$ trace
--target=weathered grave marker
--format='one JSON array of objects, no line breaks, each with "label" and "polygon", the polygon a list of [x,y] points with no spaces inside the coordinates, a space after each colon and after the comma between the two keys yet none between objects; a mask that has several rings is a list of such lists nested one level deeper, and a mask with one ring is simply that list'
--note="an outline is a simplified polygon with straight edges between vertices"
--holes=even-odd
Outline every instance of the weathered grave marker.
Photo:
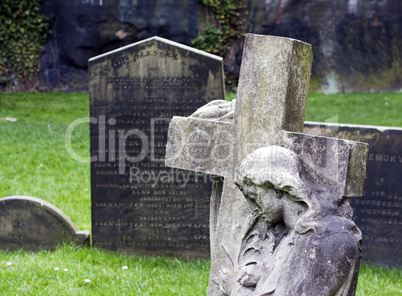
[{"label": "weathered grave marker", "polygon": [[59,209],[53,205],[43,200],[37,198],[25,196],[14,196],[0,199],[0,245],[2,249],[15,250],[22,248],[30,251],[34,250],[47,249],[53,250],[57,246],[64,243],[74,243],[78,245],[89,245],[89,231],[79,231],[69,217]]},{"label": "weathered grave marker", "polygon": [[[303,128],[305,107],[309,82],[312,58],[311,45],[291,39],[247,34],[245,44],[237,98],[233,119],[224,116],[216,117],[209,110],[210,106],[206,106],[206,112],[198,111],[201,116],[191,116],[187,118],[174,117],[170,125],[166,161],[167,165],[180,168],[223,176],[225,180],[222,187],[216,183],[215,198],[211,207],[211,221],[217,221],[211,227],[212,261],[208,295],[221,295],[223,290],[222,285],[224,274],[238,267],[242,242],[250,228],[245,217],[250,216],[251,212],[244,196],[234,184],[234,170],[242,159],[258,148],[271,145],[278,145],[294,151],[308,164],[304,169],[309,172],[312,178],[309,182],[331,190],[330,203],[342,203],[345,197],[361,195],[365,173],[365,158],[367,154],[367,145],[362,143],[300,134]],[[228,109],[226,104],[222,102],[222,107]],[[354,277],[352,287],[357,283]],[[227,147],[227,149],[219,149],[215,147]],[[202,113],[208,114],[203,119]]]},{"label": "weathered grave marker", "polygon": [[368,126],[306,122],[304,130],[305,133],[315,133],[319,135],[369,143],[369,151],[367,165],[367,173],[362,198],[350,200],[354,213],[354,220],[363,233],[362,260],[376,264],[402,267],[402,206],[402,185],[401,181],[402,165],[402,128]]},{"label": "weathered grave marker", "polygon": [[208,226],[209,200],[211,184],[207,177],[165,167],[164,160],[168,124],[173,115],[187,116],[210,100],[224,99],[223,66],[221,58],[194,49],[159,37],[154,37],[93,58],[89,62],[90,77],[91,157],[92,223],[93,245],[108,249],[147,253],[173,252],[182,255],[209,256],[209,231]]}]

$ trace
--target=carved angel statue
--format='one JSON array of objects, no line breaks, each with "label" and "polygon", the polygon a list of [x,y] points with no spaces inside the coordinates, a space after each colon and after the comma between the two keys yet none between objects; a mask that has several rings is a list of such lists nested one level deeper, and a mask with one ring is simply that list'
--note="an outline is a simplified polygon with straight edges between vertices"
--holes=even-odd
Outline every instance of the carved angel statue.
[{"label": "carved angel statue", "polygon": [[321,296],[348,296],[355,295],[359,268],[360,255],[361,233],[351,219],[352,211],[346,199],[337,205],[332,202],[328,190],[311,185],[303,168],[303,164],[298,155],[292,151],[278,146],[269,146],[258,149],[246,157],[237,168],[235,183],[245,196],[253,213],[247,220],[249,228],[244,237],[237,264],[232,271],[222,271],[220,287],[223,295],[232,295]]}]

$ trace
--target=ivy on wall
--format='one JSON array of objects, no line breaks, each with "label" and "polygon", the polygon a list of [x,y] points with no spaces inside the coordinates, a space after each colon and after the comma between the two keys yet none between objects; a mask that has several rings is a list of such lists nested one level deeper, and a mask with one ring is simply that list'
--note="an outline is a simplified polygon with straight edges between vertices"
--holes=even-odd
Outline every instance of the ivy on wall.
[{"label": "ivy on wall", "polygon": [[47,35],[49,26],[47,17],[40,14],[40,0],[1,0],[0,11],[0,84],[4,84],[7,90],[34,90],[38,87],[37,75],[40,65],[39,61],[45,39]]},{"label": "ivy on wall", "polygon": [[[206,10],[206,25],[199,36],[192,40],[192,45],[196,48],[214,54],[221,56],[226,60],[223,62],[232,62],[225,59],[229,54],[229,52],[234,45],[242,41],[245,35],[244,31],[246,11],[245,0],[200,0],[203,4]],[[232,91],[237,83],[238,76],[225,73],[227,88]]]}]

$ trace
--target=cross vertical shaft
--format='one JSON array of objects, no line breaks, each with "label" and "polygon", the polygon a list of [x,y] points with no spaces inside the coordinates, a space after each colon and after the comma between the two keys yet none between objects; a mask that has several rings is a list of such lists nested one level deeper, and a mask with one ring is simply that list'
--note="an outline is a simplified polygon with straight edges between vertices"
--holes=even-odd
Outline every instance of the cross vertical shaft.
[{"label": "cross vertical shaft", "polygon": [[312,57],[311,45],[294,39],[248,34],[245,43],[238,89],[235,118],[235,124],[237,131],[237,142],[241,147],[238,152],[238,161],[240,161],[247,155],[256,149],[264,146],[282,143],[284,131],[301,132],[303,128],[306,103],[309,85]]}]

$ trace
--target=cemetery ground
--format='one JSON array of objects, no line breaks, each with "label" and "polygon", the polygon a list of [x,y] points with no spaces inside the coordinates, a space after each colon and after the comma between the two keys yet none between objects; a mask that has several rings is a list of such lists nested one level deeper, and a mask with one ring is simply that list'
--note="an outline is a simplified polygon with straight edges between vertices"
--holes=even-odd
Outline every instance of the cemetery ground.
[{"label": "cemetery ground", "polygon": [[[67,214],[80,230],[91,230],[90,200],[90,178],[89,163],[76,162],[67,152],[65,146],[65,133],[68,126],[77,118],[88,118],[88,94],[42,93],[2,93],[0,105],[0,197],[19,195],[33,196],[47,201],[55,205]],[[210,262],[201,260],[183,260],[172,257],[161,257],[148,258],[88,248],[78,248],[67,244],[52,252],[45,251],[30,253],[22,250],[14,252],[0,251],[1,295],[201,295],[205,295],[208,282]],[[320,93],[310,93],[308,100],[306,114],[306,121],[334,122],[337,115],[339,123],[359,124],[402,127],[402,93],[347,94],[327,95]],[[359,277],[357,295],[402,295],[402,269],[390,269],[362,264]],[[82,123],[73,130],[71,143],[73,150],[80,156],[89,157],[89,123]],[[234,99],[234,94],[227,94],[230,99]]]}]

